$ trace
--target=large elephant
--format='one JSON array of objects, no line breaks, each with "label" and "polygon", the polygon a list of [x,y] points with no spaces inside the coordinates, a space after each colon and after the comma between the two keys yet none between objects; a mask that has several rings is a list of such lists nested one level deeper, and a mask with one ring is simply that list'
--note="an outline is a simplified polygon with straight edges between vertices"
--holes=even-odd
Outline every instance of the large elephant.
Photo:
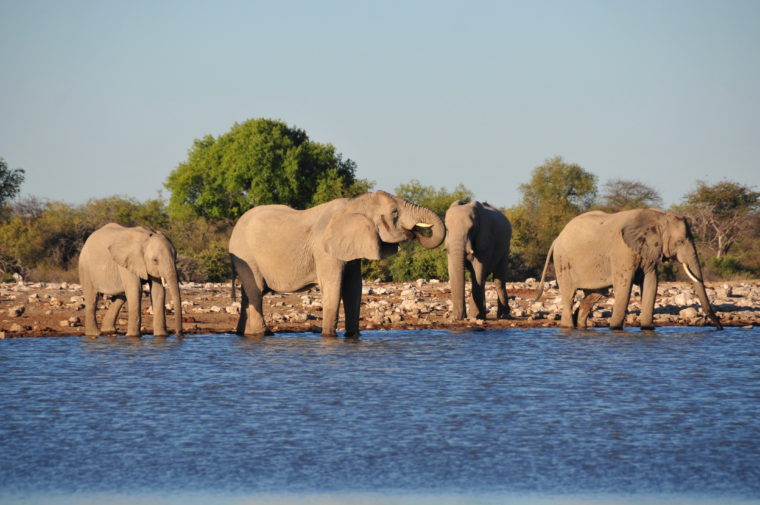
[{"label": "large elephant", "polygon": [[[240,217],[231,234],[229,249],[234,271],[242,283],[241,311],[236,332],[241,335],[269,335],[262,313],[262,297],[268,291],[293,292],[319,284],[323,299],[322,336],[335,336],[341,299],[344,307],[346,337],[359,335],[359,316],[362,286],[360,258],[378,260],[394,254],[398,249],[398,243],[415,238],[426,248],[436,248],[443,240],[446,231],[442,221],[434,212],[378,190],[352,199],[337,199],[306,210],[296,210],[283,205],[269,205],[252,208]],[[424,227],[433,230],[429,237],[424,231]]]},{"label": "large elephant", "polygon": [[[562,327],[585,327],[587,318],[595,303],[612,287],[615,301],[609,325],[616,330],[623,326],[633,283],[641,285],[641,301],[640,324],[642,329],[653,329],[653,314],[658,282],[656,268],[662,258],[676,258],[692,281],[704,311],[718,329],[722,327],[709,302],[702,277],[702,272],[693,238],[687,220],[673,214],[654,209],[634,209],[611,214],[600,211],[587,212],[571,220],[554,241],[548,253],[536,299],[540,298],[549,261],[553,259],[563,307],[561,323]],[[572,311],[574,296],[579,288],[585,293],[576,316]]]},{"label": "large elephant", "polygon": [[140,336],[142,283],[149,280],[153,313],[153,335],[158,336],[167,336],[165,312],[165,282],[173,298],[176,321],[176,336],[182,336],[182,308],[176,264],[176,252],[169,239],[164,235],[144,227],[124,227],[115,223],[109,223],[92,233],[85,242],[79,257],[79,275],[85,298],[85,334],[91,336],[100,335],[96,320],[97,298],[100,293],[112,296],[113,300],[102,321],[101,330],[105,334],[116,333],[115,323],[119,312],[126,300],[128,307],[128,319],[127,336]]},{"label": "large elephant", "polygon": [[486,203],[475,202],[465,203],[455,200],[445,214],[445,224],[447,229],[446,246],[448,257],[448,269],[453,307],[451,315],[452,319],[459,320],[466,318],[465,297],[465,267],[471,275],[472,312],[479,319],[486,319],[485,291],[486,279],[492,272],[498,298],[497,318],[508,318],[510,312],[505,284],[507,272],[508,257],[512,230],[509,220],[499,211],[491,207]]}]

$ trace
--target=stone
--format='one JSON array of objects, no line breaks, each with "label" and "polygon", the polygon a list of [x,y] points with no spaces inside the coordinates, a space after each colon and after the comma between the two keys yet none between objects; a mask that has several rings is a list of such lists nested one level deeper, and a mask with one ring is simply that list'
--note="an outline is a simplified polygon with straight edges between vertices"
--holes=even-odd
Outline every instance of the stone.
[{"label": "stone", "polygon": [[8,308],[8,313],[10,317],[19,317],[24,314],[25,310],[26,310],[24,306],[16,306],[9,309]]},{"label": "stone", "polygon": [[679,311],[679,317],[687,321],[691,321],[698,317],[698,310],[692,307],[688,307]]}]

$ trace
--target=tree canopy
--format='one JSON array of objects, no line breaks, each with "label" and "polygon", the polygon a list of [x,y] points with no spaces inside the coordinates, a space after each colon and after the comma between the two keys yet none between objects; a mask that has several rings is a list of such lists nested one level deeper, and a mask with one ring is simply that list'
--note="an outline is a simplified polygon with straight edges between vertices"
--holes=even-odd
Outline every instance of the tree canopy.
[{"label": "tree canopy", "polygon": [[234,219],[253,206],[267,204],[283,204],[302,209],[336,198],[365,192],[373,183],[355,178],[356,163],[349,159],[343,159],[331,144],[323,144],[311,141],[303,130],[289,126],[283,122],[269,119],[252,119],[232,126],[230,131],[216,138],[210,135],[195,140],[186,160],[170,173],[165,185],[170,192],[169,211],[172,216],[192,215],[215,219]]},{"label": "tree canopy", "polygon": [[662,199],[657,190],[643,183],[636,181],[620,179],[614,179],[604,183],[599,208],[608,212],[616,212],[639,208],[648,208],[650,207],[661,208],[663,204]]},{"label": "tree canopy", "polygon": [[540,271],[551,243],[568,221],[577,215],[590,209],[595,201],[597,193],[597,177],[576,164],[567,163],[558,156],[547,160],[544,164],[534,169],[529,182],[519,185],[522,196],[520,204],[507,210],[506,214],[512,223],[513,231],[512,248],[515,254],[520,256],[520,268],[527,273],[535,274]]},{"label": "tree canopy", "polygon": [[724,181],[711,185],[699,180],[696,188],[684,196],[684,203],[678,208],[690,217],[694,228],[695,234],[705,242],[714,252],[718,260],[727,253],[753,222],[757,220],[760,209],[760,194],[749,187],[732,181]]},{"label": "tree canopy", "polygon": [[22,169],[9,169],[7,163],[4,158],[0,157],[0,206],[4,205],[9,200],[11,200],[17,196],[20,190],[21,185],[24,181],[25,177],[25,171]]},{"label": "tree canopy", "polygon": [[435,212],[441,216],[444,216],[446,211],[453,202],[457,200],[469,201],[473,199],[473,193],[462,184],[458,184],[451,192],[442,187],[436,190],[434,186],[423,186],[419,180],[413,179],[409,183],[399,185],[395,190],[395,195],[410,202],[427,208]]}]

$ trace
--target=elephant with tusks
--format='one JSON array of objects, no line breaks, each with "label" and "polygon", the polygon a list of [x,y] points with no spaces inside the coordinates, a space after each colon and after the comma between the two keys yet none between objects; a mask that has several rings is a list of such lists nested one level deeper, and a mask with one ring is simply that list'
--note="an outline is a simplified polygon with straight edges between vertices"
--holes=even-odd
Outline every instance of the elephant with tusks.
[{"label": "elephant with tusks", "polygon": [[[718,330],[723,328],[708,299],[696,248],[687,219],[656,209],[634,209],[611,214],[600,211],[587,212],[572,219],[554,241],[548,252],[536,300],[541,297],[548,265],[552,259],[562,301],[561,327],[585,327],[587,318],[593,307],[607,292],[609,287],[613,288],[614,304],[609,326],[614,329],[622,329],[633,284],[641,285],[641,304],[640,325],[642,329],[653,329],[653,314],[658,282],[657,267],[660,260],[674,258],[680,263],[691,280],[704,312]],[[583,291],[584,296],[576,313],[572,311],[575,294],[579,288]]]},{"label": "elephant with tusks", "polygon": [[228,244],[234,274],[240,279],[242,287],[241,310],[236,330],[238,335],[257,336],[271,333],[265,323],[262,310],[262,298],[268,292],[296,292],[318,285],[321,289],[323,310],[322,336],[336,336],[339,308],[342,300],[345,319],[345,336],[358,336],[362,284],[360,259],[380,260],[397,252],[399,243],[416,238],[425,248],[436,248],[444,239],[445,227],[441,219],[433,212],[382,191],[378,191],[349,199],[338,199],[304,210],[296,210],[284,205],[268,205],[252,208],[242,215],[235,225]]}]

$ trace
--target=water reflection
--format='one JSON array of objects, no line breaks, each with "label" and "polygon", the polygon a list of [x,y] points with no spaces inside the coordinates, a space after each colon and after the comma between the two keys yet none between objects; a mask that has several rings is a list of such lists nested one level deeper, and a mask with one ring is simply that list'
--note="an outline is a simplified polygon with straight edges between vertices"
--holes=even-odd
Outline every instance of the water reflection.
[{"label": "water reflection", "polygon": [[661,328],[653,332],[543,329],[534,330],[365,332],[360,339],[327,339],[315,334],[281,334],[253,339],[222,335],[157,338],[37,339],[0,341],[0,454],[0,497],[12,492],[26,496],[39,492],[126,493],[127,497],[152,492],[242,493],[355,493],[396,491],[471,496],[546,493],[568,496],[580,493],[645,493],[749,498],[760,496],[760,379],[760,355],[755,347],[760,330]]}]

